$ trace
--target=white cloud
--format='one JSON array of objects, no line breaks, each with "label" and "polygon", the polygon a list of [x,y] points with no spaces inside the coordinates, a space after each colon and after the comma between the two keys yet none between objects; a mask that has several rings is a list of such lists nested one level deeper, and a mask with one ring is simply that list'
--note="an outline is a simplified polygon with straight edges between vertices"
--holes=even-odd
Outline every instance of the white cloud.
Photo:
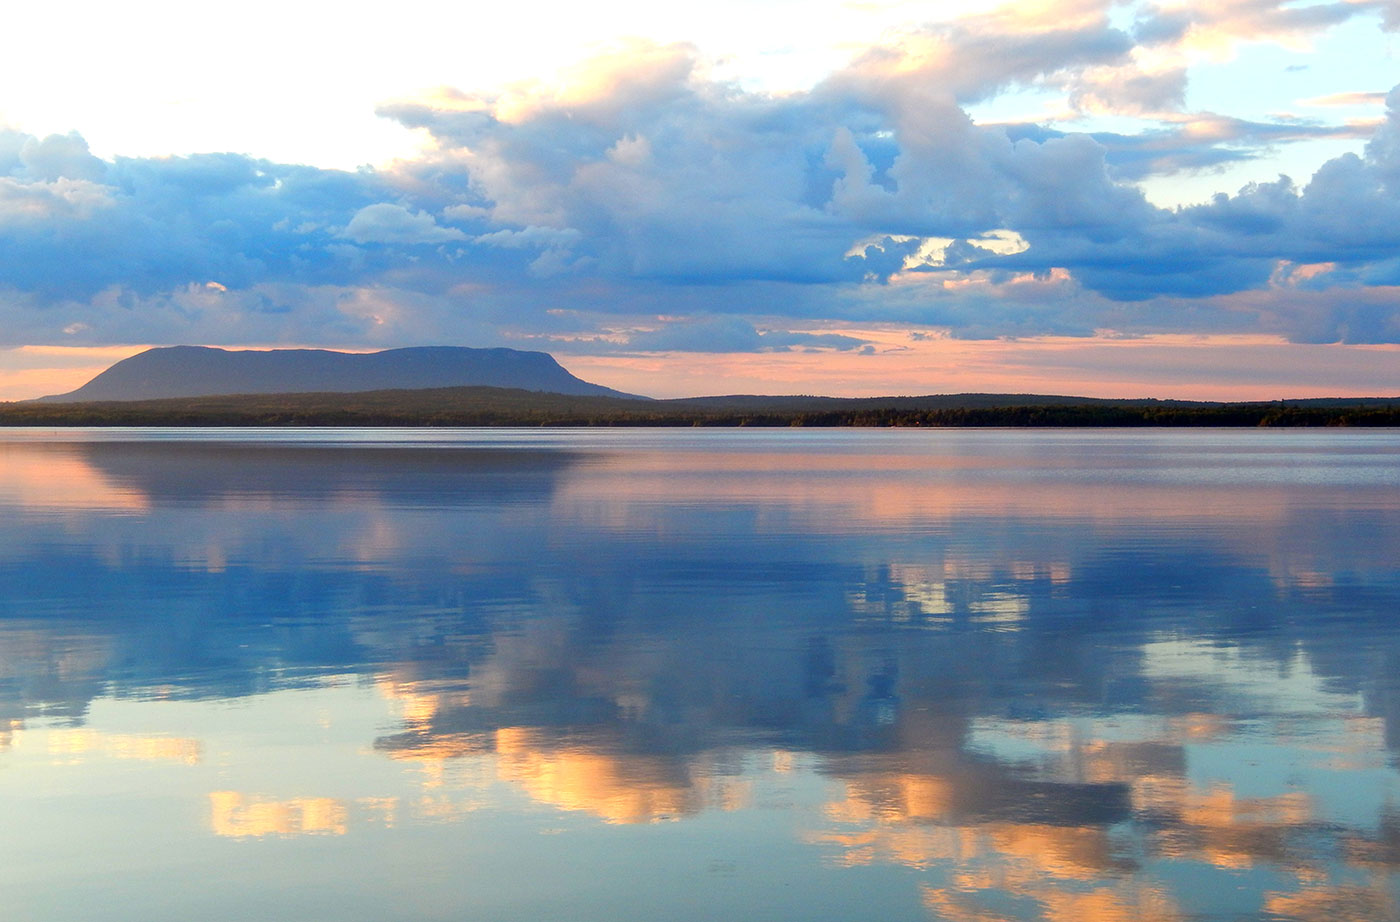
[{"label": "white cloud", "polygon": [[397,204],[377,203],[365,207],[356,212],[342,232],[342,236],[360,243],[405,244],[434,244],[466,239],[466,235],[459,229],[439,226],[432,215],[420,211],[416,212]]},{"label": "white cloud", "polygon": [[489,246],[515,249],[527,247],[550,248],[558,248],[567,247],[579,241],[582,236],[578,230],[571,228],[559,228],[530,226],[520,230],[505,229],[474,237],[474,242]]},{"label": "white cloud", "polygon": [[[1358,136],[1358,127],[1162,112],[1149,131],[1081,132],[1054,125],[978,124],[966,104],[1016,86],[1098,95],[1096,104],[1143,112],[1172,102],[1175,76],[1151,87],[1123,15],[1104,3],[1084,2],[905,29],[807,89],[765,93],[724,78],[714,62],[690,43],[632,43],[605,60],[567,70],[561,83],[525,83],[499,92],[451,91],[383,108],[384,113],[432,138],[432,152],[381,169],[346,172],[280,164],[239,154],[98,160],[76,134],[38,138],[0,131],[0,275],[11,288],[5,336],[54,338],[70,328],[89,340],[311,341],[364,342],[458,339],[461,329],[525,338],[556,330],[548,309],[576,310],[585,335],[598,333],[606,317],[673,315],[710,319],[635,340],[780,344],[781,329],[756,326],[753,318],[791,317],[795,330],[846,319],[942,326],[961,336],[1256,330],[1300,338],[1388,341],[1400,309],[1373,298],[1348,315],[1334,298],[1309,297],[1289,311],[1268,304],[1301,291],[1380,291],[1400,283],[1400,155],[1396,154],[1395,104],[1364,152],[1334,157],[1309,180],[1261,182],[1193,209],[1155,208],[1142,194],[1142,176],[1214,167],[1302,139]],[[1163,47],[1187,34],[1153,8],[1148,30]],[[1281,270],[1282,264],[1334,266],[1307,276]],[[1308,20],[1318,30],[1342,14],[1335,10]],[[1252,291],[1261,301],[1221,299]]]}]

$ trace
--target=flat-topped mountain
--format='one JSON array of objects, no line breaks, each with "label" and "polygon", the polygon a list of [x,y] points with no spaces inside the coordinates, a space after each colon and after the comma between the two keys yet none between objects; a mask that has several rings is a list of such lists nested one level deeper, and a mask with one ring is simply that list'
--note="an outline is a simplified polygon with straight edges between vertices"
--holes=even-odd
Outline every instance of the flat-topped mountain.
[{"label": "flat-topped mountain", "polygon": [[46,402],[126,401],[222,395],[334,392],[346,393],[383,390],[483,386],[580,396],[632,396],[576,378],[547,353],[504,348],[428,347],[403,348],[363,354],[308,349],[238,350],[185,346],[154,348],[119,362],[71,393],[38,398]]}]

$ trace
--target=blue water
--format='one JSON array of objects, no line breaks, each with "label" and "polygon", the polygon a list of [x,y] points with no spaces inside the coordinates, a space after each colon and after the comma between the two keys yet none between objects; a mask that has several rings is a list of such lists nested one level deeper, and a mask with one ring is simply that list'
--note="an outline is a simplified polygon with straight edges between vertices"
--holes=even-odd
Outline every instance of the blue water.
[{"label": "blue water", "polygon": [[8,919],[967,920],[1400,920],[1400,433],[1206,431],[14,430],[0,436],[0,916]]}]

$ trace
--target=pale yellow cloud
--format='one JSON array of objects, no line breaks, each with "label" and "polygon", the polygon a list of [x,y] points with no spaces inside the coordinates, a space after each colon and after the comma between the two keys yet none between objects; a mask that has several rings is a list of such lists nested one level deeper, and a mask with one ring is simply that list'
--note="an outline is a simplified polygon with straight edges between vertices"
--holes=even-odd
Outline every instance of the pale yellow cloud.
[{"label": "pale yellow cloud", "polygon": [[1338,93],[1308,98],[1299,100],[1298,105],[1323,108],[1342,107],[1371,106],[1381,107],[1385,105],[1386,92],[1382,91],[1362,92],[1358,91]]}]

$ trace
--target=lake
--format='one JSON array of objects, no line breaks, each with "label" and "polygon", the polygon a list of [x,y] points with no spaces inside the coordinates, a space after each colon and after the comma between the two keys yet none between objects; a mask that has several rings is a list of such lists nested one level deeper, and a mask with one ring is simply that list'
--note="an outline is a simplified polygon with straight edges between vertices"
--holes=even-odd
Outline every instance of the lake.
[{"label": "lake", "polygon": [[0,433],[0,870],[6,920],[938,920],[1379,920],[1400,918],[1400,432],[840,430],[14,430]]}]

